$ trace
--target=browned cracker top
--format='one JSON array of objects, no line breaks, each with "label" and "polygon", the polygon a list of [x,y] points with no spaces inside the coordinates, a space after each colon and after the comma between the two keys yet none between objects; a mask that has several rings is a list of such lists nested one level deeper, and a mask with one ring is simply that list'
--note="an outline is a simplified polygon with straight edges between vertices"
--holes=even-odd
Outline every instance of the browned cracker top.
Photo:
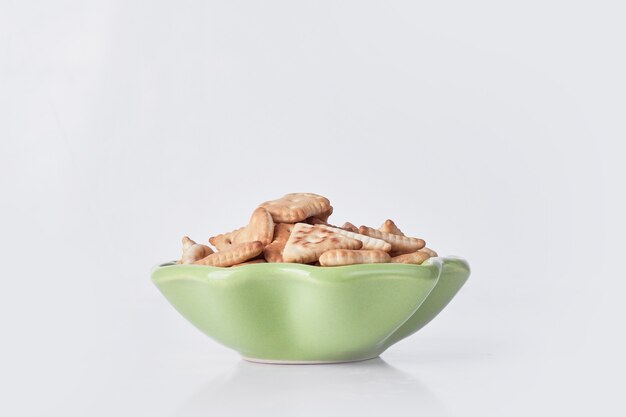
[{"label": "browned cracker top", "polygon": [[281,223],[293,223],[302,221],[309,217],[324,214],[330,210],[330,203],[328,199],[319,195],[311,193],[292,193],[286,195],[279,199],[265,202],[259,205],[271,213],[274,222]]}]

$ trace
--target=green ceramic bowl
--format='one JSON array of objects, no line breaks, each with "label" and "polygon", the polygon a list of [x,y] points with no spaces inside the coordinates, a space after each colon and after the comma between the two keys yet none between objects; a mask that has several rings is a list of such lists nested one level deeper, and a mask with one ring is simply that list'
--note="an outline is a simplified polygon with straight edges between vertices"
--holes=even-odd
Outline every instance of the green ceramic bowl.
[{"label": "green ceramic bowl", "polygon": [[338,267],[319,267],[300,264],[278,263],[254,264],[231,268],[189,265],[164,264],[153,269],[152,279],[161,292],[182,315],[199,329],[220,343],[237,351],[247,360],[275,363],[325,363],[355,361],[377,357],[391,345],[419,330],[443,309],[466,281],[470,273],[467,262],[459,258],[440,258],[431,258],[422,265],[394,264],[367,264]]}]

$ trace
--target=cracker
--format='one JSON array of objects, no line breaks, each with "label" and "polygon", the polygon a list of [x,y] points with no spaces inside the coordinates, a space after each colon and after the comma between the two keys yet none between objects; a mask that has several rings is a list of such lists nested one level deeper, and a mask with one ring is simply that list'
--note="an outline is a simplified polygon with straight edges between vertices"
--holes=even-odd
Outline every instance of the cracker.
[{"label": "cracker", "polygon": [[248,225],[230,232],[209,238],[209,242],[220,251],[227,249],[235,244],[256,241],[260,241],[265,245],[269,244],[272,240],[274,231],[274,223],[271,214],[263,208],[259,207],[253,212]]},{"label": "cracker", "polygon": [[309,217],[320,215],[328,211],[331,208],[329,200],[324,197],[311,193],[292,193],[286,195],[279,199],[265,202],[260,205],[271,213],[274,221],[278,223],[293,223],[302,221]]},{"label": "cracker", "polygon": [[263,244],[259,241],[253,241],[255,242],[250,242],[235,244],[231,245],[228,249],[215,253],[193,263],[200,265],[208,265],[220,267],[226,267],[241,263],[251,259],[261,254],[263,250]]},{"label": "cracker", "polygon": [[183,253],[192,246],[196,244],[196,242],[191,239],[187,236],[182,237],[182,241]]},{"label": "cracker", "polygon": [[418,251],[423,252],[428,253],[430,257],[438,257],[438,256],[437,252],[427,247],[425,247],[423,248]]},{"label": "cracker", "polygon": [[322,220],[317,217],[310,217],[306,219],[306,223],[313,225],[322,225],[330,227],[337,229],[342,229],[349,232],[358,233],[358,228],[350,222],[345,222],[342,227],[331,224],[326,221]]},{"label": "cracker", "polygon": [[209,238],[209,242],[214,246],[220,251],[226,250],[236,243],[235,241],[238,235],[244,231],[246,227],[241,227],[241,228],[234,230],[230,232],[211,237]]},{"label": "cracker", "polygon": [[363,246],[361,241],[344,236],[338,233],[318,225],[315,226],[304,223],[297,223],[294,227],[283,251],[283,262],[311,263],[317,261],[322,253],[332,249],[359,249]]},{"label": "cracker", "polygon": [[260,207],[255,209],[248,224],[241,233],[236,234],[233,239],[233,243],[242,243],[246,242],[259,241],[265,245],[266,245],[272,242],[274,231],[274,224],[272,216],[266,209]]},{"label": "cracker", "polygon": [[335,266],[359,264],[374,263],[388,263],[392,260],[387,252],[380,250],[356,250],[335,249],[324,252],[320,257],[319,260],[321,266]]},{"label": "cracker", "polygon": [[183,254],[179,263],[184,264],[192,264],[197,261],[206,257],[214,253],[214,252],[209,246],[201,244],[194,244],[187,249]]},{"label": "cracker", "polygon": [[238,264],[232,265],[232,267],[236,267],[241,266],[253,264],[266,263],[266,260],[264,259],[254,259],[254,260],[243,262]]},{"label": "cracker", "polygon": [[332,216],[333,211],[333,207],[331,206],[330,205],[329,209],[315,216],[317,218],[322,221],[327,222],[331,214]]},{"label": "cracker", "polygon": [[305,222],[312,225],[321,225],[328,226],[333,228],[342,229],[341,227],[331,224],[326,221],[314,216],[306,219]]},{"label": "cracker", "polygon": [[360,240],[363,244],[361,249],[368,250],[381,250],[387,252],[391,251],[391,244],[381,239],[374,238],[369,236],[357,233],[352,232],[339,228],[328,226],[320,225],[319,227],[326,229],[350,238]]},{"label": "cracker", "polygon": [[430,258],[430,256],[428,253],[421,251],[417,251],[415,252],[401,255],[392,257],[391,260],[392,263],[418,264],[422,264],[426,260]]},{"label": "cracker", "polygon": [[274,238],[272,242],[263,249],[263,253],[265,258],[268,262],[283,262],[282,252],[288,240],[294,225],[286,223],[279,223],[275,225],[274,232]]},{"label": "cracker", "polygon": [[312,225],[320,225],[318,224],[324,225],[331,226],[328,222],[317,217],[313,216],[306,219],[305,222]]},{"label": "cracker", "polygon": [[206,245],[198,244],[187,236],[183,236],[182,241],[183,252],[181,257],[182,258],[175,263],[179,264],[190,264],[209,255],[213,253],[212,249]]},{"label": "cracker", "polygon": [[380,231],[366,226],[359,226],[359,233],[387,241],[391,244],[391,251],[392,255],[396,255],[414,252],[424,247],[425,245],[425,241],[421,239],[403,236]]},{"label": "cracker", "polygon": [[396,235],[405,236],[405,235],[397,226],[391,219],[387,219],[378,229],[380,231],[393,234]]}]

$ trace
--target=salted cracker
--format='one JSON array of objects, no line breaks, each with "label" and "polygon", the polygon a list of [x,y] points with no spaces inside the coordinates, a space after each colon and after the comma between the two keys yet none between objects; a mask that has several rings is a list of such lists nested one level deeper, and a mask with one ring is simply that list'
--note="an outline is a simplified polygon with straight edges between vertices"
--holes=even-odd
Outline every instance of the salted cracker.
[{"label": "salted cracker", "polygon": [[313,226],[305,223],[296,223],[287,242],[283,251],[283,262],[311,263],[317,261],[320,255],[325,252],[332,249],[360,249],[363,243],[359,240],[350,238],[318,225]]}]

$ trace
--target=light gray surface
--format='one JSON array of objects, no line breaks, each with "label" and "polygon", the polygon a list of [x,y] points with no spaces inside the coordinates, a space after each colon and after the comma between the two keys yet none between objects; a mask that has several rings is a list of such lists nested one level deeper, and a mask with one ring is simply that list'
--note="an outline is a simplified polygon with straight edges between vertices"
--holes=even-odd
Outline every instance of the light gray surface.
[{"label": "light gray surface", "polygon": [[[623,301],[623,153],[625,103],[624,8],[619,2],[570,2],[549,0],[518,3],[449,1],[423,5],[412,2],[114,2],[0,2],[0,152],[2,287],[0,298],[0,414],[14,416],[358,415],[508,416],[547,415],[624,415],[620,386],[624,372]],[[335,207],[334,220],[376,225],[391,216],[406,232],[425,238],[439,253],[462,255],[473,265],[469,284],[434,322],[375,361],[339,366],[282,367],[246,363],[193,329],[166,302],[148,280],[150,266],[179,256],[179,238],[185,233],[198,240],[243,225],[256,204],[292,191],[313,191],[329,196]]]}]

